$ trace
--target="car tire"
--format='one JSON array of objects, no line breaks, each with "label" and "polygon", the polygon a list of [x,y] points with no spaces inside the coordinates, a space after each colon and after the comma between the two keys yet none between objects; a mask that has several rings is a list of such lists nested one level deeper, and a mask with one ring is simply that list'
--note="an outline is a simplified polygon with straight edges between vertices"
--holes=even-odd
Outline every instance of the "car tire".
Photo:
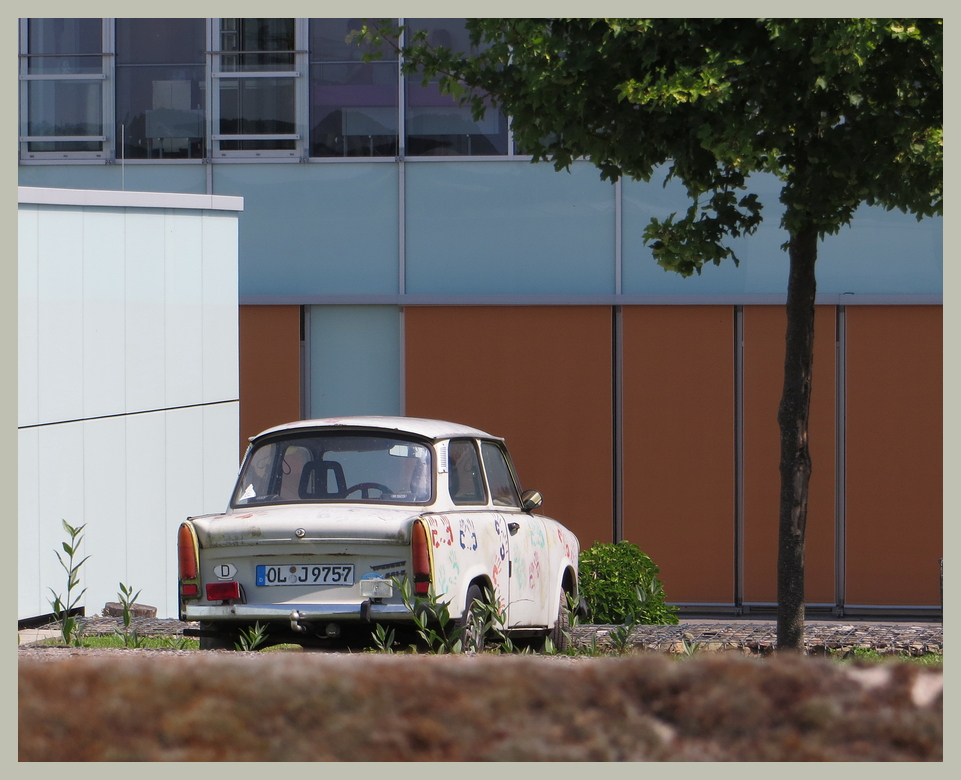
[{"label": "car tire", "polygon": [[[199,636],[199,642],[200,650],[236,650],[234,641],[232,637],[226,634],[222,634],[218,636]],[[203,630],[216,630],[209,624],[205,623],[201,623],[199,627]]]},{"label": "car tire", "polygon": [[558,612],[554,627],[548,630],[545,639],[550,639],[557,652],[562,652],[567,650],[570,645],[570,614],[568,606],[567,595],[566,591],[561,588],[559,603]]},{"label": "car tire", "polygon": [[484,595],[480,586],[475,583],[468,588],[467,599],[464,612],[457,625],[461,629],[460,638],[463,652],[483,652],[485,645],[485,629],[486,617],[483,609],[477,602],[484,603]]}]

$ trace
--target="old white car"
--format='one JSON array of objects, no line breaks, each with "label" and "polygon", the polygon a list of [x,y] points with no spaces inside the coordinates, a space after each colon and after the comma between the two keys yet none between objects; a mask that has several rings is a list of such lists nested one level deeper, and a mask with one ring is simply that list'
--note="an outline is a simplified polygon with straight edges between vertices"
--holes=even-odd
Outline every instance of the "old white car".
[{"label": "old white car", "polygon": [[226,513],[188,518],[178,532],[180,619],[200,624],[186,633],[199,636],[202,649],[232,648],[241,630],[261,623],[270,641],[318,644],[368,638],[379,622],[401,630],[412,625],[412,606],[444,603],[460,625],[464,647],[483,647],[483,615],[498,614],[509,636],[536,644],[548,638],[562,650],[568,641],[568,596],[577,599],[578,540],[564,525],[535,513],[542,500],[537,490],[522,492],[503,440],[473,428],[441,421],[395,417],[347,417],[295,422],[270,429],[252,438]]}]

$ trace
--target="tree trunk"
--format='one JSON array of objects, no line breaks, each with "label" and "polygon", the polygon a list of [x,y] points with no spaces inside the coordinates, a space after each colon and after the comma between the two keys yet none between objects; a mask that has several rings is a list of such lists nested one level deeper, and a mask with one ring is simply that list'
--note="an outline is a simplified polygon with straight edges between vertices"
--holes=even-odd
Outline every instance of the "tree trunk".
[{"label": "tree trunk", "polygon": [[817,254],[817,229],[807,224],[791,237],[789,248],[790,264],[787,301],[787,320],[783,391],[778,413],[781,444],[778,565],[777,649],[804,652],[804,547],[811,465],[808,441],[808,431],[812,376],[814,327],[814,305],[816,288],[815,265]]}]

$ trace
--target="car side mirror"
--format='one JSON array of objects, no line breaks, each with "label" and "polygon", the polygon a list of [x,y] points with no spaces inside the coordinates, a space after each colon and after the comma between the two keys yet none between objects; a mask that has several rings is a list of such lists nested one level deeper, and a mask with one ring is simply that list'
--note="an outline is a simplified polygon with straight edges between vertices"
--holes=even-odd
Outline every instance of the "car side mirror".
[{"label": "car side mirror", "polygon": [[539,491],[533,490],[525,490],[521,496],[522,506],[525,511],[532,511],[540,507],[543,502],[543,498]]}]

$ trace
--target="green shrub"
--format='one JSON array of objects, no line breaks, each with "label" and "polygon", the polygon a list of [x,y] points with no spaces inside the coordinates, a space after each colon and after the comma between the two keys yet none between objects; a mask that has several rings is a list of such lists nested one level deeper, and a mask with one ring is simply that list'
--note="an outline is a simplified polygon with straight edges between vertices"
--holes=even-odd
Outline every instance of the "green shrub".
[{"label": "green shrub", "polygon": [[625,541],[614,544],[597,543],[579,554],[579,583],[580,593],[586,603],[591,622],[598,624],[622,624],[628,622],[647,625],[678,623],[677,608],[664,603],[665,594],[658,575],[660,569],[637,545]]}]

